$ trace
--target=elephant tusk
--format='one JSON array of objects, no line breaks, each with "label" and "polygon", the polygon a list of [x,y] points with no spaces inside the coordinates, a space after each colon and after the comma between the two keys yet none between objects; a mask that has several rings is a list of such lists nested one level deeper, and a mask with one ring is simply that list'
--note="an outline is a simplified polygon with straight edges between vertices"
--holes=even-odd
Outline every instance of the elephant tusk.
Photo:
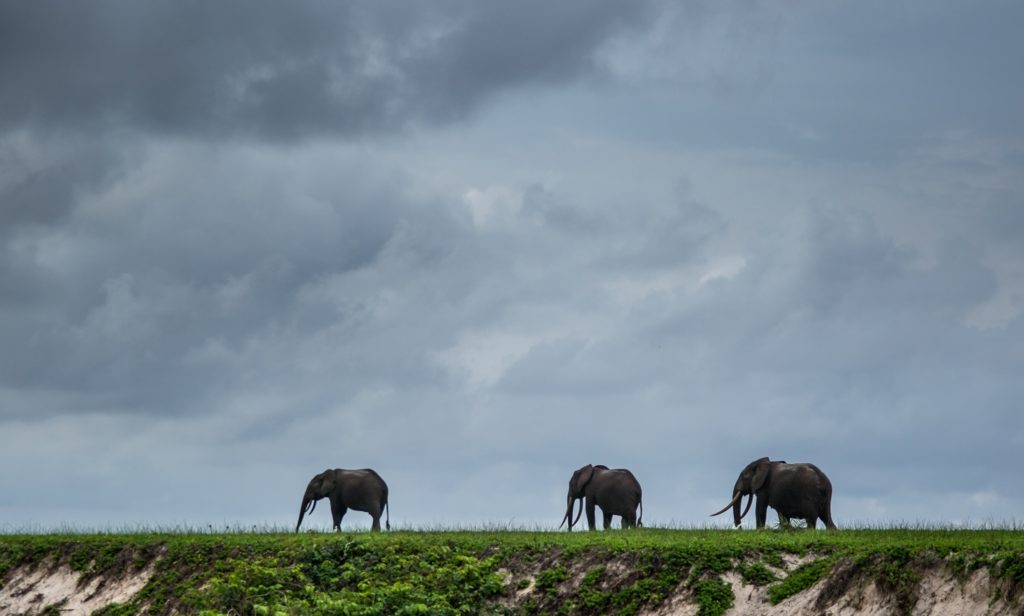
[{"label": "elephant tusk", "polygon": [[575,520],[570,524],[570,528],[578,523],[582,515],[584,506],[583,499],[584,498],[580,498],[580,507]]},{"label": "elephant tusk", "polygon": [[721,514],[728,510],[731,507],[742,497],[742,493],[738,490],[734,495],[733,499],[724,507],[719,511],[710,515],[709,517],[713,517]]},{"label": "elephant tusk", "polygon": [[743,512],[740,517],[741,521],[742,520],[748,512],[751,506],[753,499],[753,493],[751,493],[748,499],[747,504]]},{"label": "elephant tusk", "polygon": [[567,510],[566,512],[563,516],[563,518],[558,528],[559,529],[561,529],[565,524],[569,517],[569,514]]}]

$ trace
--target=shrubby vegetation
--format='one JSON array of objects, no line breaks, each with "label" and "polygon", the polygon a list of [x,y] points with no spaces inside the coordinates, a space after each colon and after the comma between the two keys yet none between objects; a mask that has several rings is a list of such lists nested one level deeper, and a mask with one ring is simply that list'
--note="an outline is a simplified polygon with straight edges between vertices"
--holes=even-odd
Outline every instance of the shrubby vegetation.
[{"label": "shrubby vegetation", "polygon": [[[1017,531],[866,530],[822,531],[747,531],[639,529],[606,533],[565,533],[498,531],[355,533],[330,534],[316,533],[140,533],[113,535],[0,535],[0,580],[17,567],[50,561],[62,563],[84,575],[117,577],[156,567],[153,577],[130,603],[104,608],[102,616],[124,616],[141,613],[248,614],[404,615],[409,614],[634,614],[680,592],[689,594],[704,616],[720,615],[732,606],[736,597],[722,576],[732,571],[748,584],[767,587],[771,602],[778,603],[832,575],[838,585],[869,575],[892,594],[900,611],[911,610],[922,565],[937,562],[964,576],[983,567],[1003,583],[1004,598],[1019,602],[1024,582],[1024,533]],[[784,565],[797,559],[804,563],[794,568]]]}]

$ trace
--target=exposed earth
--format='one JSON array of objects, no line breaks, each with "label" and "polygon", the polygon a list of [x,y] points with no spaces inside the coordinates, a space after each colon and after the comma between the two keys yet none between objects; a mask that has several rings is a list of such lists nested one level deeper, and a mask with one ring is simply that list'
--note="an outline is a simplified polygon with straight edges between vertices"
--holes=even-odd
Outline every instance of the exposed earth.
[{"label": "exposed earth", "polygon": [[[733,603],[723,614],[731,615],[784,616],[876,616],[899,614],[947,616],[966,615],[1010,616],[1023,614],[1014,591],[1002,580],[994,580],[987,569],[981,568],[959,576],[941,559],[928,568],[917,567],[913,586],[896,589],[864,573],[868,570],[851,562],[837,562],[829,575],[773,606],[769,596],[769,586],[747,583],[737,571],[729,571],[718,578],[732,589]],[[48,614],[87,615],[112,605],[129,603],[149,582],[156,571],[159,557],[141,567],[116,574],[90,575],[49,559],[9,571],[0,590],[0,615]],[[542,613],[559,610],[559,602],[578,596],[582,584],[592,584],[595,590],[611,590],[636,582],[638,576],[628,555],[574,560],[558,583],[540,589],[537,582],[559,559],[557,552],[548,557],[532,558],[498,570],[505,580],[505,591],[493,606],[498,613]],[[680,584],[677,590],[656,605],[642,607],[638,613],[645,616],[698,616],[702,608],[691,584]],[[782,567],[773,568],[772,572],[780,580],[815,557],[786,556]],[[587,613],[586,608],[576,604],[572,613]],[[600,573],[585,582],[588,573],[596,570]]]}]

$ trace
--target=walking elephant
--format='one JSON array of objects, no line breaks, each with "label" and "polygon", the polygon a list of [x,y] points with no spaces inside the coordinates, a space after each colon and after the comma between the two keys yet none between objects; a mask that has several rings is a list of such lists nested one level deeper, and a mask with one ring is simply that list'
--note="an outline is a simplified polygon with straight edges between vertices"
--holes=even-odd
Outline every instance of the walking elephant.
[{"label": "walking elephant", "polygon": [[[788,522],[788,518],[801,518],[807,521],[807,528],[815,528],[818,519],[822,520],[828,530],[836,528],[831,516],[832,485],[827,476],[813,464],[805,463],[789,464],[783,461],[771,461],[767,456],[748,464],[740,474],[734,486],[732,501],[721,510],[711,515],[716,516],[733,507],[734,525],[739,526],[743,517],[747,514],[756,494],[756,527],[760,529],[765,527],[768,506],[774,508],[782,520]],[[746,507],[740,514],[740,502],[743,495],[749,495]]]},{"label": "walking elephant", "polygon": [[296,527],[297,533],[305,515],[314,511],[317,500],[329,497],[334,529],[339,531],[342,518],[349,509],[366,512],[373,518],[372,531],[381,531],[380,520],[382,514],[388,511],[385,527],[390,530],[388,503],[388,488],[384,480],[372,469],[351,470],[347,469],[328,469],[312,478],[305,490]]},{"label": "walking elephant", "polygon": [[577,499],[585,502],[588,526],[590,530],[595,530],[595,506],[600,507],[603,514],[603,528],[609,530],[613,515],[621,516],[622,528],[642,526],[642,492],[640,484],[633,474],[627,469],[610,469],[603,465],[587,465],[574,472],[570,481],[567,498],[567,509],[559,528],[568,521],[569,532],[577,522],[584,509],[584,503],[580,502],[580,510],[573,521],[574,504]]}]

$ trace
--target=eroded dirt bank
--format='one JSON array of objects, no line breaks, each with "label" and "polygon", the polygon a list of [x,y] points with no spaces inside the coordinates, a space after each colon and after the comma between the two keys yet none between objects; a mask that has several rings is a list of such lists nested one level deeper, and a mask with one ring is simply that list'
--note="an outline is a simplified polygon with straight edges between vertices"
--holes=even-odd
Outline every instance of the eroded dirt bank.
[{"label": "eroded dirt bank", "polygon": [[[1011,586],[992,577],[986,568],[957,576],[945,562],[917,569],[914,583],[898,590],[886,581],[853,570],[857,567],[849,562],[838,563],[831,574],[773,605],[768,584],[754,584],[737,571],[728,571],[717,578],[732,592],[732,605],[726,608],[727,599],[717,606],[702,600],[696,585],[683,582],[656,605],[632,606],[627,599],[614,606],[592,595],[603,592],[610,597],[641,580],[640,575],[624,557],[586,559],[567,569],[567,577],[558,583],[538,587],[538,578],[543,585],[558,560],[538,561],[515,572],[502,568],[504,595],[487,608],[494,613],[635,613],[645,616],[695,616],[705,613],[723,613],[727,615],[802,616],[867,616],[905,614],[928,616],[1021,615],[1024,611],[1009,593]],[[66,564],[45,561],[33,566],[24,566],[9,573],[0,592],[0,615],[59,614],[75,616],[106,612],[121,613],[116,608],[132,613],[128,607],[153,578],[157,562],[149,562],[143,569],[107,575],[91,575],[73,570]],[[784,566],[771,571],[782,579],[797,569],[802,560],[790,559]],[[143,604],[139,612],[148,611]]]},{"label": "eroded dirt bank", "polygon": [[191,537],[132,539],[19,539],[0,536],[0,615],[39,614],[126,616],[133,614],[441,614],[578,614],[818,616],[889,615],[1024,615],[1024,554],[1017,537],[957,549],[954,542],[931,544],[919,541],[871,550],[849,539],[751,536],[631,535],[564,539],[550,534],[462,534],[394,533],[389,538],[362,535]]},{"label": "eroded dirt bank", "polygon": [[[875,616],[907,614],[925,616],[1024,616],[1024,588],[1004,574],[996,577],[989,568],[926,554],[895,565],[885,557],[837,558],[833,555],[803,555],[786,555],[773,565],[733,561],[725,572],[693,569],[662,598],[657,598],[657,581],[644,576],[644,566],[632,555],[620,555],[607,558],[583,558],[567,568],[557,584],[550,584],[551,572],[557,570],[557,560],[533,563],[514,572],[503,569],[507,587],[514,590],[500,601],[514,613],[628,613],[643,616],[699,616],[711,613],[735,616]],[[817,566],[823,571],[821,578],[813,577]],[[651,601],[643,602],[644,592],[650,592]],[[992,563],[997,572],[1001,563]]]},{"label": "eroded dirt bank", "polygon": [[72,616],[86,615],[121,604],[127,604],[146,586],[154,572],[152,565],[141,571],[115,576],[87,576],[64,565],[45,563],[35,567],[24,567],[13,572],[0,591],[0,614],[7,615],[57,613]]}]

